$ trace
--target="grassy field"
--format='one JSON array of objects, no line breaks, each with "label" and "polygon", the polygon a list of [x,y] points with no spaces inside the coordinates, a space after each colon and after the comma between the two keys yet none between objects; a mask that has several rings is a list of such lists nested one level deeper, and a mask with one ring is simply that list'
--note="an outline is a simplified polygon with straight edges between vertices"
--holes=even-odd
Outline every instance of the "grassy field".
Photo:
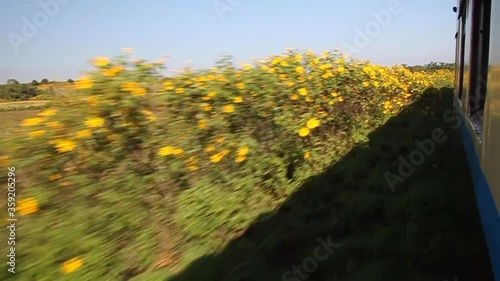
[{"label": "grassy field", "polygon": [[40,109],[46,107],[49,101],[47,100],[31,100],[29,101],[22,101],[4,102],[0,102],[0,112],[3,111],[22,111]]},{"label": "grassy field", "polygon": [[[24,110],[4,111],[0,110],[0,120],[3,120],[0,124],[0,139],[5,139],[11,137],[15,129],[18,128],[22,120],[35,116],[41,110]],[[0,107],[4,104],[0,104]]]}]

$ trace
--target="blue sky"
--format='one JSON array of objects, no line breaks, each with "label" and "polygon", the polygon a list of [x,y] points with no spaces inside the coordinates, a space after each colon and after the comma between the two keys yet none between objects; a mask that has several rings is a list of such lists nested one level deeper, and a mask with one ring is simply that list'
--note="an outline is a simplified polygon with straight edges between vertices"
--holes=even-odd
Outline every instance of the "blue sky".
[{"label": "blue sky", "polygon": [[[1,0],[0,5],[0,84],[12,77],[24,82],[34,79],[64,80],[78,77],[90,68],[87,60],[96,56],[115,56],[120,54],[122,47],[134,47],[133,57],[156,60],[168,54],[168,69],[180,69],[189,59],[195,69],[209,67],[223,54],[230,54],[238,62],[280,53],[286,48],[312,49],[315,53],[348,45],[358,49],[353,54],[376,63],[387,65],[402,63],[411,64],[423,64],[433,61],[454,62],[455,15],[452,10],[457,0],[352,0],[348,1],[314,0],[149,0]],[[359,40],[360,32],[366,35],[365,41]],[[376,18],[375,13],[383,14],[387,15]]]}]

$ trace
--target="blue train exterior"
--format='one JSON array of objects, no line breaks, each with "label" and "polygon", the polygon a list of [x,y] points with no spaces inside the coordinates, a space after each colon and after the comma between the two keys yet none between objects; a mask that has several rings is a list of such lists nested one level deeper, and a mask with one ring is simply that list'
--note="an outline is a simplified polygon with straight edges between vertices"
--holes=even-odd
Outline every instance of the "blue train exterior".
[{"label": "blue train exterior", "polygon": [[483,228],[496,281],[500,281],[500,0],[458,0],[456,44],[456,61],[455,94],[454,108],[457,116],[460,120],[460,127],[472,177]]}]

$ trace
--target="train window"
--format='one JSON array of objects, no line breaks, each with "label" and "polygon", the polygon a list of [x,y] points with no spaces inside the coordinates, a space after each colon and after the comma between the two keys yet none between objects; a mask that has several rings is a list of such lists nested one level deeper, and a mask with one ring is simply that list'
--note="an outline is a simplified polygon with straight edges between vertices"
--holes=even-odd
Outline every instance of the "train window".
[{"label": "train window", "polygon": [[459,20],[458,27],[458,31],[456,35],[457,39],[457,56],[456,61],[458,70],[456,80],[458,84],[457,89],[457,97],[460,102],[462,100],[463,90],[464,71],[465,57],[464,58],[465,53],[465,49],[466,29],[465,31],[466,23],[466,8],[469,1],[462,0],[460,4],[458,19]]},{"label": "train window", "polygon": [[473,53],[475,57],[472,62],[474,70],[472,72],[471,78],[469,99],[468,104],[468,115],[475,132],[481,142],[482,136],[483,114],[487,91],[487,77],[488,65],[489,43],[490,8],[491,0],[483,0],[481,1],[477,1],[478,5],[474,8],[477,16],[474,22],[475,27],[473,27],[473,39],[477,40],[474,47],[477,48]]}]

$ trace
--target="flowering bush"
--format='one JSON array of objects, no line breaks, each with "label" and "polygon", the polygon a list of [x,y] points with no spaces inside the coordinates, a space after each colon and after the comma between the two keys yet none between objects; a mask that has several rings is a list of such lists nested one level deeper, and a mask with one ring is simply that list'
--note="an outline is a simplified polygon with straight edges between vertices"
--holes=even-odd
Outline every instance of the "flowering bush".
[{"label": "flowering bush", "polygon": [[368,133],[413,101],[428,87],[452,86],[453,73],[444,69],[431,73],[412,72],[401,66],[383,67],[363,61],[353,61],[336,52],[323,52],[320,56],[310,52],[288,51],[284,54],[236,67],[223,61],[212,69],[200,71],[186,70],[176,77],[162,78],[159,74],[163,64],[139,60],[131,61],[125,55],[112,60],[101,57],[94,60],[95,70],[76,82],[74,95],[63,98],[35,117],[24,120],[22,124],[23,135],[12,140],[12,151],[7,165],[17,167],[17,214],[24,217],[19,225],[18,274],[29,280],[113,280],[119,277],[130,277],[162,267],[177,269],[204,253],[215,251],[244,230],[259,214],[270,210],[282,203],[306,178],[320,171],[334,159],[339,158],[357,143],[365,140]]}]

